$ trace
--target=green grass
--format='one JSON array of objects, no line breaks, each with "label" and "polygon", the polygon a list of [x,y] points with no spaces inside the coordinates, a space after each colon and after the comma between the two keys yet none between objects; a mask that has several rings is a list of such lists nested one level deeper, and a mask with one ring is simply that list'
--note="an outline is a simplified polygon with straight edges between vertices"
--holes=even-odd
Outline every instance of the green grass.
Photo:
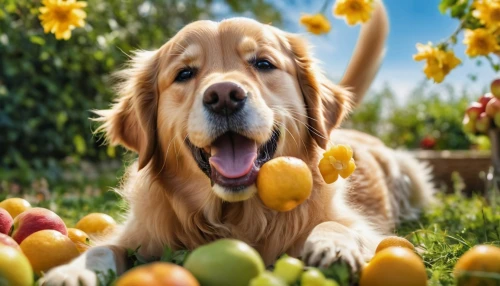
[{"label": "green grass", "polygon": [[[467,197],[456,191],[454,194],[438,195],[439,205],[433,207],[425,212],[418,221],[406,222],[395,231],[397,235],[405,237],[414,243],[423,259],[428,273],[429,285],[455,285],[452,274],[453,268],[460,256],[471,247],[478,244],[489,244],[500,246],[500,207],[494,210],[482,196],[478,195]],[[36,184],[19,192],[18,187],[5,181],[1,182],[0,200],[13,196],[25,197],[35,206],[45,207],[53,210],[63,218],[70,228],[82,217],[91,212],[103,212],[109,214],[120,221],[126,205],[112,190],[118,183],[117,177],[121,176],[122,169],[97,170],[98,176],[93,177],[84,175],[72,176],[58,184],[48,185],[45,192]],[[329,277],[337,279],[341,285],[347,285],[349,280],[348,273],[345,267],[338,265],[324,271]],[[183,263],[179,258],[179,253],[169,253],[167,249],[162,260],[174,260],[178,263]],[[42,200],[42,193],[49,200]]]}]

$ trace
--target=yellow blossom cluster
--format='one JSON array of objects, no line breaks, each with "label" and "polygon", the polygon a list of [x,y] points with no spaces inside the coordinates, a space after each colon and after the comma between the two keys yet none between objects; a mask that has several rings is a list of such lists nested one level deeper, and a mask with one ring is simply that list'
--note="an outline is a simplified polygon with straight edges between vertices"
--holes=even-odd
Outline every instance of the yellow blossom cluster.
[{"label": "yellow blossom cluster", "polygon": [[[337,0],[333,8],[333,15],[340,18],[344,18],[348,25],[354,25],[367,22],[371,17],[374,7],[374,0]],[[325,4],[322,11],[316,14],[305,14],[301,16],[300,23],[305,26],[310,33],[317,35],[328,33],[331,29],[331,25],[323,11],[326,6]]]},{"label": "yellow blossom cluster", "polygon": [[432,43],[428,43],[427,45],[417,44],[417,49],[418,53],[414,55],[414,60],[419,61],[426,61],[424,68],[424,72],[429,79],[433,79],[437,83],[442,82],[446,76],[453,69],[461,63],[460,59],[457,58],[452,50],[445,51],[445,50],[433,46]]},{"label": "yellow blossom cluster", "polygon": [[460,28],[450,37],[449,42],[434,46],[430,43],[426,45],[417,44],[417,54],[413,55],[415,61],[426,61],[424,68],[424,72],[428,78],[432,79],[437,83],[442,82],[448,73],[453,69],[460,64],[460,60],[455,56],[453,52],[448,46],[449,43],[455,44],[458,33],[464,30],[464,38],[463,43],[466,47],[465,54],[471,58],[482,56],[487,57],[491,63],[490,54],[500,52],[499,38],[500,34],[500,0],[474,0],[471,4],[470,9],[472,17],[477,19],[478,24],[474,25],[465,25],[466,21],[462,19]]},{"label": "yellow blossom cluster", "polygon": [[66,40],[70,39],[72,30],[77,27],[84,27],[86,15],[82,8],[86,7],[87,3],[83,1],[69,0],[42,0],[43,7],[39,7],[40,14],[39,18],[44,29],[44,33],[53,33],[58,40],[62,39]]}]

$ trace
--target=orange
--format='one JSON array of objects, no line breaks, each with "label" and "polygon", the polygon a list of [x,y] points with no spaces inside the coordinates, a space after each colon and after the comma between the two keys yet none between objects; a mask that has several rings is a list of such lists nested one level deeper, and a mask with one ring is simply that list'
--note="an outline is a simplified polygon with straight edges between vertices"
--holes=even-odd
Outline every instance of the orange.
[{"label": "orange", "polygon": [[29,202],[21,198],[11,198],[7,199],[3,200],[5,201],[0,202],[0,207],[6,210],[7,210],[13,219],[18,215],[28,209],[32,207],[31,206]]},{"label": "orange", "polygon": [[115,228],[116,224],[115,220],[110,216],[106,214],[100,213],[92,213],[85,216],[76,223],[76,228],[81,230],[91,237],[94,236],[99,236],[104,235],[111,231]]},{"label": "orange", "polygon": [[312,174],[307,164],[298,158],[290,157],[279,157],[269,161],[262,166],[257,177],[257,184],[258,194],[262,202],[268,207],[275,210],[283,212],[292,210],[307,199],[311,193],[313,185]]},{"label": "orange", "polygon": [[487,286],[492,285],[500,285],[500,280],[491,278],[481,277],[481,273],[466,273],[466,271],[475,272],[473,271],[484,272],[490,274],[496,273],[498,278],[500,276],[500,248],[490,245],[478,245],[473,247],[463,254],[455,265],[454,274],[458,281],[457,285],[465,285],[469,286],[478,285],[483,285]]},{"label": "orange", "polygon": [[391,247],[405,247],[413,251],[414,251],[414,248],[413,244],[404,238],[396,236],[391,236],[384,238],[378,245],[376,250],[375,253],[377,253],[386,248]]},{"label": "orange", "polygon": [[374,256],[374,257],[362,271],[359,286],[423,286],[427,285],[427,276],[425,267],[421,258],[410,249],[403,247],[389,247],[382,250]]},{"label": "orange", "polygon": [[9,246],[4,245],[0,245],[0,285],[30,286],[34,284],[33,277],[33,271],[27,258],[23,255],[21,251]]},{"label": "orange", "polygon": [[182,267],[174,264],[162,262],[155,262],[150,264],[140,266],[132,269],[122,275],[116,282],[115,286],[140,286],[144,285],[153,286],[199,286],[198,282],[191,273]]},{"label": "orange", "polygon": [[90,246],[90,240],[87,234],[81,230],[74,228],[69,228],[67,229],[68,233],[68,236],[75,244],[79,252],[82,253],[86,251]]},{"label": "orange", "polygon": [[35,274],[41,275],[41,272],[46,272],[52,268],[69,262],[80,254],[79,253],[74,243],[66,236],[55,230],[42,230],[32,234],[25,239],[23,241],[20,245],[21,249],[30,262]]}]

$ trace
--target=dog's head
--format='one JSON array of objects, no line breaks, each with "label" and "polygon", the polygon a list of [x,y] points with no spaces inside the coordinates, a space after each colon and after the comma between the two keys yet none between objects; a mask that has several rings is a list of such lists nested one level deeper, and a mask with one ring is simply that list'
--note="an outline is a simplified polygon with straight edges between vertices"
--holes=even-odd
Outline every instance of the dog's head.
[{"label": "dog's head", "polygon": [[326,147],[330,130],[338,125],[346,113],[349,105],[349,94],[326,79],[315,66],[304,39],[249,19],[237,18],[220,22],[201,21],[188,25],[157,51],[139,52],[133,57],[130,67],[118,73],[122,80],[118,86],[118,102],[109,110],[99,111],[99,120],[104,122],[102,129],[113,144],[121,144],[139,154],[139,168],[150,166],[169,172],[174,171],[207,177],[207,186],[212,182],[214,192],[225,201],[237,201],[246,199],[255,193],[255,183],[260,167],[275,156],[294,156],[306,160],[315,146]]}]

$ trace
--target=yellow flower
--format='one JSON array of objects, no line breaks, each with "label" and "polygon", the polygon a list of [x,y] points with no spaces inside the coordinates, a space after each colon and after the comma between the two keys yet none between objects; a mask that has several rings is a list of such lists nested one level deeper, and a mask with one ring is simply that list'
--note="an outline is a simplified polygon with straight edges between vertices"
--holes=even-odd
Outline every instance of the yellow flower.
[{"label": "yellow flower", "polygon": [[352,174],[356,168],[356,166],[353,157],[353,152],[350,146],[346,145],[339,144],[332,147],[324,153],[322,158],[319,163],[319,169],[325,182],[329,184],[335,182],[338,178],[339,174],[342,178],[346,178]]},{"label": "yellow flower", "polygon": [[333,9],[333,14],[339,17],[345,17],[346,22],[350,25],[354,25],[360,22],[364,23],[371,18],[371,14],[374,8],[373,5],[373,0],[337,0],[335,5]]},{"label": "yellow flower", "polygon": [[429,79],[433,79],[437,83],[442,82],[446,76],[452,70],[462,62],[457,58],[452,50],[445,51],[436,47],[433,47],[432,43],[428,43],[427,45],[417,44],[417,53],[413,56],[415,61],[421,61],[425,60],[426,64],[423,71]]},{"label": "yellow flower", "polygon": [[468,47],[465,52],[468,56],[472,57],[481,56],[485,56],[493,52],[499,51],[500,47],[498,44],[496,37],[487,30],[483,28],[472,30],[467,29],[465,32],[465,35],[463,43]]},{"label": "yellow flower", "polygon": [[476,18],[483,24],[489,28],[496,28],[500,26],[500,1],[496,0],[476,0],[473,5],[474,9],[472,15]]},{"label": "yellow flower", "polygon": [[300,23],[306,27],[309,32],[318,35],[329,32],[331,28],[331,26],[328,20],[323,14],[319,13],[318,14],[312,15],[306,14],[302,15],[300,19]]},{"label": "yellow flower", "polygon": [[76,27],[83,27],[85,24],[86,13],[81,8],[86,7],[87,3],[83,1],[69,0],[41,0],[44,7],[40,7],[39,10],[41,14],[39,17],[45,33],[54,33],[57,40],[61,39],[68,40],[71,36],[71,31]]}]

